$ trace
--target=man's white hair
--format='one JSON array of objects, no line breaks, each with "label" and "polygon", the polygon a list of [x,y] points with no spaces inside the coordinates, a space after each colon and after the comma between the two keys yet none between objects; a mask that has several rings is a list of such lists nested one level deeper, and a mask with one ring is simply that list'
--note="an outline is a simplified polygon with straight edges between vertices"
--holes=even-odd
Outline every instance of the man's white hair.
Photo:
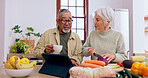
[{"label": "man's white hair", "polygon": [[114,18],[114,10],[112,8],[108,7],[106,8],[100,8],[94,12],[96,13],[103,19],[105,23],[108,21],[112,22]]}]

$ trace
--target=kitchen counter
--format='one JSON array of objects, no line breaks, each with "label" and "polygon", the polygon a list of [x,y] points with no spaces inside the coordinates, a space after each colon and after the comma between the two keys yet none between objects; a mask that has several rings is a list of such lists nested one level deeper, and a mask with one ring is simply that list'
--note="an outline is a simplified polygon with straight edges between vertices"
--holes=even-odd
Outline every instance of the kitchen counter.
[{"label": "kitchen counter", "polygon": [[[60,78],[55,76],[43,74],[42,73],[38,73],[42,66],[43,65],[36,65],[32,73],[28,76],[24,77],[25,78]],[[4,67],[4,65],[0,65],[0,78],[13,78],[11,77],[10,76],[6,74]],[[124,69],[125,68],[122,67],[113,69],[114,70],[117,72],[118,72]],[[111,65],[115,65],[113,64],[108,64]],[[129,68],[129,70],[130,70],[130,69]]]},{"label": "kitchen counter", "polygon": [[[36,65],[32,73],[28,76],[24,77],[25,78],[60,78],[58,77],[57,77],[49,75],[38,73],[42,65]],[[8,75],[6,73],[3,65],[0,65],[0,78],[13,78]]]},{"label": "kitchen counter", "polygon": [[[28,76],[24,77],[25,78],[60,78],[58,77],[53,76],[40,73],[38,73],[42,66],[43,65],[36,65],[32,73]],[[0,65],[0,78],[13,78],[11,77],[10,76],[6,74],[5,70],[4,65]],[[122,67],[114,69],[116,72],[120,71],[124,68]],[[108,64],[111,65],[113,64]]]}]

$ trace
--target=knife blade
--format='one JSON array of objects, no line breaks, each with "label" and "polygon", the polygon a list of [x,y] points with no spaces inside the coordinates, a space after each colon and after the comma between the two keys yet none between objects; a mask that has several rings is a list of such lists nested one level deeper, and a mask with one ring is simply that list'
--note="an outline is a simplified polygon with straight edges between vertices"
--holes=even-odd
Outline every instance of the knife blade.
[{"label": "knife blade", "polygon": [[93,55],[99,58],[103,58],[101,55],[94,53],[93,54]]}]

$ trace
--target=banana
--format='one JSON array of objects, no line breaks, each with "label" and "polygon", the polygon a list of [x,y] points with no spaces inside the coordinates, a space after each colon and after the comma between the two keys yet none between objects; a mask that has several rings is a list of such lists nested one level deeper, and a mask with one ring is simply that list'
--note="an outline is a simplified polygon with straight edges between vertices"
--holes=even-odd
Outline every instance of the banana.
[{"label": "banana", "polygon": [[9,61],[8,59],[5,63],[4,61],[4,67],[7,69],[14,69],[16,68],[12,66],[9,62]]},{"label": "banana", "polygon": [[19,69],[27,69],[35,67],[37,63],[37,61],[34,61],[28,64],[24,64],[19,62],[18,59],[16,59],[15,64],[16,64],[16,68]]},{"label": "banana", "polygon": [[15,60],[11,65],[15,68],[16,68]]}]

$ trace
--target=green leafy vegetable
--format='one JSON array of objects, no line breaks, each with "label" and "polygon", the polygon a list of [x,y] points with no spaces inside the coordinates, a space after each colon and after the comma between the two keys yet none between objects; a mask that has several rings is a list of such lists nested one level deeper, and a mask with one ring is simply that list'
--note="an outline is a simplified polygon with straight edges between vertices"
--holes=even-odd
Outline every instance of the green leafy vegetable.
[{"label": "green leafy vegetable", "polygon": [[10,53],[22,53],[26,54],[29,53],[30,50],[29,45],[24,42],[20,42],[19,40],[19,42],[15,44],[12,46],[11,45]]}]

